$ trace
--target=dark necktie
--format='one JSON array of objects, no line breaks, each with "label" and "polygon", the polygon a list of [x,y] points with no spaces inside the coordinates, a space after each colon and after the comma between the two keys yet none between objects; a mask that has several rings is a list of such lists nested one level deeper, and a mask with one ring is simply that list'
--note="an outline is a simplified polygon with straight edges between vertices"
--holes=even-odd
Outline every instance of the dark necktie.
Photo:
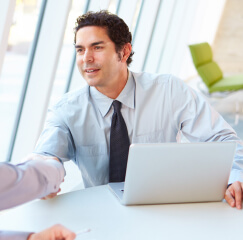
[{"label": "dark necktie", "polygon": [[112,104],[114,108],[114,112],[112,118],[111,128],[110,133],[110,155],[109,176],[109,182],[121,182],[125,181],[125,178],[127,162],[129,146],[130,145],[129,140],[127,129],[125,122],[120,111],[121,106],[121,102],[114,100]]}]

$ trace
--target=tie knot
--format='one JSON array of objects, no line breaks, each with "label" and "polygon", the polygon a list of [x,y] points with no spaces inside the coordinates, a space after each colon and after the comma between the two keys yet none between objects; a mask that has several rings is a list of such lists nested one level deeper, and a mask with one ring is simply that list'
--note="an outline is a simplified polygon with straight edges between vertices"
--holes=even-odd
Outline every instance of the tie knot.
[{"label": "tie knot", "polygon": [[117,101],[116,99],[115,102],[114,100],[112,104],[114,108],[114,112],[120,112],[121,104],[121,102]]}]

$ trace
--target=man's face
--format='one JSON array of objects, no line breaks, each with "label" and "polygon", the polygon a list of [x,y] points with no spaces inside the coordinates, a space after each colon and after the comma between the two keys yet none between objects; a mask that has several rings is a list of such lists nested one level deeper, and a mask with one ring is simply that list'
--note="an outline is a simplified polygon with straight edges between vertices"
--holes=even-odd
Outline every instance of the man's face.
[{"label": "man's face", "polygon": [[122,63],[118,56],[118,54],[115,49],[115,45],[107,35],[107,29],[95,26],[88,26],[82,28],[77,31],[76,36],[76,45],[75,45],[77,57],[76,58],[77,65],[80,72],[89,85],[95,87],[102,92],[103,89],[111,89],[115,87],[119,82],[119,76],[122,70]]}]

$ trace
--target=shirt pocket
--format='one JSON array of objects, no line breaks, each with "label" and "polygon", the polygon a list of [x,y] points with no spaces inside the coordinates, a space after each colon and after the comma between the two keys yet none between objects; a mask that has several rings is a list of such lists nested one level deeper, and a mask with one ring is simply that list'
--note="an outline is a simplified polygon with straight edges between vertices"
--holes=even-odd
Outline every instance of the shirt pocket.
[{"label": "shirt pocket", "polygon": [[108,168],[109,160],[107,146],[106,144],[95,144],[97,145],[79,146],[77,148],[77,163],[82,173],[82,176],[84,181],[84,185],[87,187],[95,186],[105,184],[108,182]]},{"label": "shirt pocket", "polygon": [[105,144],[95,144],[97,145],[80,146],[78,148],[78,154],[80,154],[82,156],[89,157],[93,157],[101,155],[106,155],[107,153],[107,145]]},{"label": "shirt pocket", "polygon": [[159,143],[164,142],[164,135],[163,130],[159,130],[154,132],[141,134],[138,135],[133,137],[133,143]]}]

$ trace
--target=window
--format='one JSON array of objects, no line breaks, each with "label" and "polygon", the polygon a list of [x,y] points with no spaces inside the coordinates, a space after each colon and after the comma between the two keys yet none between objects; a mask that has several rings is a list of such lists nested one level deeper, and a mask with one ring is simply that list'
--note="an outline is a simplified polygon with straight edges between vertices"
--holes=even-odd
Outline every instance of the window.
[{"label": "window", "polygon": [[[24,85],[25,76],[28,63],[28,59],[34,37],[40,9],[41,2],[36,0],[21,1],[17,0],[12,20],[10,24],[11,25],[8,37],[7,50],[4,56],[2,69],[0,77],[0,130],[1,134],[0,143],[0,161],[4,161],[8,160],[7,157],[15,122],[16,115],[18,110],[19,102]],[[0,9],[2,4],[0,3]]]}]

